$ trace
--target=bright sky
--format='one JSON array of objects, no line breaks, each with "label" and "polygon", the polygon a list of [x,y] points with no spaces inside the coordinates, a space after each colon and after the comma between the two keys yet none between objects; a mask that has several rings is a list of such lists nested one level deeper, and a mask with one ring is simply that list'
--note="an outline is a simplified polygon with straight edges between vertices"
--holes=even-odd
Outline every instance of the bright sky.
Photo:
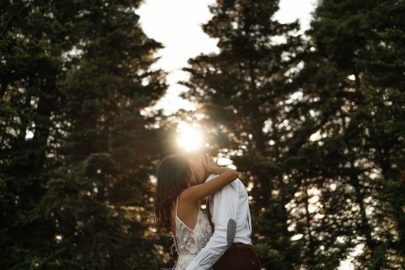
[{"label": "bright sky", "polygon": [[[188,79],[188,74],[181,71],[181,68],[187,66],[187,60],[201,53],[219,52],[216,46],[216,40],[208,37],[201,29],[201,25],[209,20],[212,16],[208,9],[208,5],[213,4],[215,0],[145,0],[137,12],[140,16],[140,22],[146,34],[150,37],[162,43],[166,47],[159,51],[157,56],[161,57],[152,68],[161,68],[169,73],[167,80],[169,87],[167,93],[158,103],[157,108],[164,108],[165,112],[169,114],[174,112],[181,108],[192,110],[194,105],[178,97],[178,95],[187,88],[177,84],[177,81]],[[310,13],[313,9],[316,0],[280,0],[280,11],[274,16],[282,22],[290,22],[299,18],[303,28],[307,29],[310,18]]]}]

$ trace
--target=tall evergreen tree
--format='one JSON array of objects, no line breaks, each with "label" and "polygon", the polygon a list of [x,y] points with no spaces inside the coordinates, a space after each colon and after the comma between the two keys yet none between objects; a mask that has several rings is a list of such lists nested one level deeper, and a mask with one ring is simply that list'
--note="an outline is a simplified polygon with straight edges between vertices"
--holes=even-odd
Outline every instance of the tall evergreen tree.
[{"label": "tall evergreen tree", "polygon": [[[292,140],[303,146],[297,157],[302,172],[310,172],[313,183],[320,192],[318,197],[319,203],[316,212],[311,215],[306,214],[301,220],[301,224],[309,224],[301,231],[308,236],[308,244],[303,257],[312,258],[304,263],[310,268],[335,269],[343,258],[347,256],[354,246],[362,247],[362,254],[355,263],[362,269],[397,269],[403,259],[400,247],[403,242],[398,235],[400,230],[401,215],[398,210],[403,205],[403,201],[397,199],[391,206],[394,185],[399,191],[404,188],[399,181],[400,168],[403,167],[403,125],[399,115],[403,115],[404,96],[398,90],[403,80],[399,74],[403,71],[403,65],[394,58],[404,53],[398,47],[401,42],[398,30],[403,23],[399,14],[403,7],[394,1],[325,1],[320,2],[316,10],[309,34],[311,38],[308,47],[308,53],[304,61],[304,67],[296,81],[298,89],[302,89],[302,100],[294,108],[296,120],[303,116],[313,120],[304,121]],[[307,126],[315,123],[320,123],[308,141],[306,136]],[[376,57],[376,51],[384,52],[384,56]],[[383,84],[383,77],[392,79]],[[393,45],[380,47],[385,42]],[[394,207],[396,215],[390,214]]]},{"label": "tall evergreen tree", "polygon": [[20,1],[2,1],[0,5],[1,15],[0,44],[0,199],[0,251],[2,255],[0,261],[0,269],[27,269],[37,266],[38,262],[50,255],[48,252],[55,246],[52,218],[37,210],[38,203],[46,191],[45,184],[49,178],[49,170],[57,166],[60,158],[56,154],[57,143],[62,134],[59,123],[53,118],[60,114],[63,100],[61,91],[57,85],[59,78],[63,74],[64,61],[61,54],[71,46],[71,40],[65,40],[65,36],[69,36],[68,29],[62,29],[60,23],[52,17],[52,8],[51,4]]},{"label": "tall evergreen tree", "polygon": [[218,39],[219,54],[201,55],[188,61],[191,67],[183,69],[191,73],[190,82],[183,82],[189,89],[185,96],[202,105],[207,116],[205,124],[209,126],[213,136],[222,152],[230,155],[239,169],[245,173],[246,184],[251,186],[251,207],[254,218],[254,242],[263,264],[267,269],[294,269],[294,265],[299,261],[298,253],[299,243],[291,240],[293,233],[288,228],[288,212],[285,206],[293,196],[294,184],[290,182],[284,172],[282,159],[288,147],[285,143],[288,137],[288,124],[284,121],[286,112],[284,107],[292,92],[289,84],[299,61],[298,57],[301,40],[297,33],[299,27],[298,22],[283,24],[272,18],[278,10],[279,1],[218,1],[210,9],[214,17],[206,24],[202,28],[210,37]]},{"label": "tall evergreen tree", "polygon": [[161,257],[151,236],[150,198],[151,186],[149,179],[159,145],[154,142],[159,133],[146,127],[149,121],[141,113],[141,109],[152,104],[162,95],[165,88],[164,73],[150,69],[151,64],[156,60],[153,54],[161,45],[145,36],[139,24],[139,17],[135,12],[141,1],[82,1],[32,2],[15,1],[2,4],[2,18],[5,27],[2,31],[1,94],[2,98],[1,149],[2,250],[1,269],[156,269]]}]

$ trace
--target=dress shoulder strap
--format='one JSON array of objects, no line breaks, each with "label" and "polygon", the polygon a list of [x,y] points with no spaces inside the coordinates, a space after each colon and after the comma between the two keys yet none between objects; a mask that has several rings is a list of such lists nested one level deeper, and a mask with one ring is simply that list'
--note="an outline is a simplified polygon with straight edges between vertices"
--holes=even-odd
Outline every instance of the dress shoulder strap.
[{"label": "dress shoulder strap", "polygon": [[177,218],[178,215],[178,195],[176,199],[176,203],[175,212]]},{"label": "dress shoulder strap", "polygon": [[178,250],[178,245],[176,237],[177,237],[177,221],[178,217],[177,215],[178,201],[178,195],[176,199],[175,212],[175,216],[176,214],[175,221],[175,234],[173,236],[174,244],[176,248],[177,253],[179,249]]}]

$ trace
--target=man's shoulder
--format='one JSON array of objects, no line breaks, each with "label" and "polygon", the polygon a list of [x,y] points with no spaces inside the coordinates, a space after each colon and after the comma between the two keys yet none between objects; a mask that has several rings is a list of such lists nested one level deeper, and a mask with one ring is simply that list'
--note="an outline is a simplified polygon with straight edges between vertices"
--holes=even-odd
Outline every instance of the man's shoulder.
[{"label": "man's shoulder", "polygon": [[[243,186],[243,182],[238,178],[229,184],[227,185],[231,185],[234,184],[238,185],[242,184]],[[216,174],[210,174],[205,181],[205,182],[210,181],[214,178],[220,175]]]}]

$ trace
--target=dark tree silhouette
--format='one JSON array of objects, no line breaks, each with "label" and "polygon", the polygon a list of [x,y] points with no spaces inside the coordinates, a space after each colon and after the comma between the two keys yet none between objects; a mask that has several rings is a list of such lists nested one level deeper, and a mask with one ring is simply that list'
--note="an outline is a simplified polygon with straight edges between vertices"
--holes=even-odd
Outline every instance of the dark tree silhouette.
[{"label": "dark tree silhouette", "polygon": [[162,95],[166,86],[163,72],[150,70],[150,65],[156,60],[152,54],[163,45],[147,37],[139,26],[139,17],[135,12],[141,1],[73,1],[39,2],[14,1],[2,4],[1,61],[1,169],[1,256],[0,269],[155,269],[160,262],[160,255],[154,245],[157,239],[150,236],[151,214],[149,197],[152,187],[148,177],[154,172],[153,161],[161,152],[153,146],[157,131],[145,128],[150,120],[141,115],[141,109],[152,104]]}]

